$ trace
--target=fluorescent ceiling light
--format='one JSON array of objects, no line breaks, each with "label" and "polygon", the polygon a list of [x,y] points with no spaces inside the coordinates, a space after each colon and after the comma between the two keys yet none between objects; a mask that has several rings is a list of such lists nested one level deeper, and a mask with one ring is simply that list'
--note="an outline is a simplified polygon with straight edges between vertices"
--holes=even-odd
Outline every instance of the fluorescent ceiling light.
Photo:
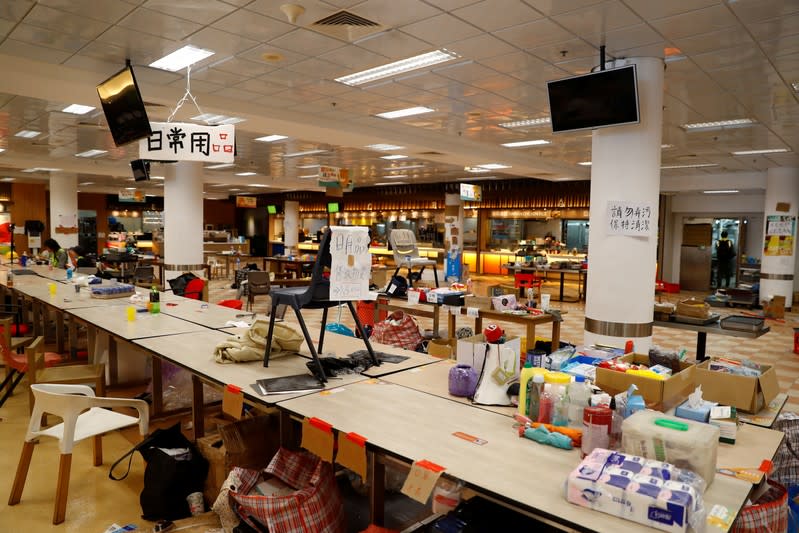
[{"label": "fluorescent ceiling light", "polygon": [[296,168],[300,169],[304,169],[317,168],[321,165],[318,164],[310,164],[306,165],[297,165]]},{"label": "fluorescent ceiling light", "polygon": [[257,138],[253,139],[256,141],[263,142],[273,142],[289,138],[286,136],[274,134]]},{"label": "fluorescent ceiling light", "polygon": [[737,193],[740,191],[738,190],[706,190],[702,192],[705,194],[732,194]]},{"label": "fluorescent ceiling light", "polygon": [[138,188],[134,187],[126,187],[125,190],[135,190]]},{"label": "fluorescent ceiling light", "polygon": [[669,149],[674,148],[674,145],[672,144],[662,144],[661,147],[661,149]]},{"label": "fluorescent ceiling light", "polygon": [[494,180],[501,179],[495,176],[480,176],[478,177],[467,177],[457,178],[456,181],[470,181],[470,182],[486,180]]},{"label": "fluorescent ceiling light", "polygon": [[11,182],[15,181],[15,178],[13,177],[3,177],[0,181],[5,182]]},{"label": "fluorescent ceiling light", "polygon": [[373,184],[376,186],[389,186],[401,184],[403,184],[406,182],[380,182]]},{"label": "fluorescent ceiling light", "polygon": [[150,179],[153,180],[163,180],[166,178],[163,176],[150,176]]},{"label": "fluorescent ceiling light", "polygon": [[248,171],[246,172],[242,172],[234,174],[237,176],[251,176],[256,175],[256,172],[252,172]]},{"label": "fluorescent ceiling light", "polygon": [[498,163],[487,163],[489,164],[484,164],[476,165],[480,168],[481,168],[489,170],[497,170],[502,169],[511,168],[511,166]]},{"label": "fluorescent ceiling light", "polygon": [[151,67],[174,72],[179,71],[214,54],[215,52],[203,49],[191,45],[187,45],[148,65]]},{"label": "fluorescent ceiling light", "polygon": [[366,149],[367,148],[379,151],[391,151],[403,149],[406,147],[402,146],[389,144],[379,143],[377,144],[366,145]]},{"label": "fluorescent ceiling light", "polygon": [[712,130],[728,128],[746,127],[755,124],[755,120],[748,118],[743,118],[739,119],[735,119],[719,121],[683,124],[681,127],[688,131]]},{"label": "fluorescent ceiling light", "polygon": [[26,169],[22,170],[22,172],[30,173],[39,172],[57,172],[63,170],[59,168],[39,167],[33,167]]},{"label": "fluorescent ceiling light", "polygon": [[96,157],[107,153],[107,151],[98,149],[92,149],[74,155],[77,157],[89,158]]},{"label": "fluorescent ceiling light", "polygon": [[776,148],[774,149],[764,149],[756,150],[736,151],[730,153],[733,155],[739,156],[746,155],[772,154],[775,153],[785,153],[791,151],[786,148]]},{"label": "fluorescent ceiling light", "polygon": [[328,150],[318,149],[311,150],[289,153],[283,155],[284,158],[290,158],[311,155],[319,154],[328,152]]},{"label": "fluorescent ceiling light", "polygon": [[232,191],[239,191],[242,189],[238,188],[232,188],[228,190]]},{"label": "fluorescent ceiling light", "polygon": [[303,175],[298,176],[299,179],[307,179],[316,178],[319,176],[318,172],[317,174]]},{"label": "fluorescent ceiling light", "polygon": [[72,104],[61,110],[64,112],[72,114],[81,115],[85,114],[95,109],[95,107],[91,106],[82,105],[76,104]]},{"label": "fluorescent ceiling light", "polygon": [[395,76],[407,72],[428,67],[456,59],[460,57],[458,54],[445,49],[439,49],[434,51],[390,63],[341,77],[335,79],[335,81],[351,86],[355,86],[386,78]]},{"label": "fluorescent ceiling light", "polygon": [[236,165],[233,163],[221,163],[223,164],[218,164],[206,166],[203,168],[208,169],[216,170],[230,168]]},{"label": "fluorescent ceiling light", "polygon": [[430,108],[421,106],[417,106],[415,107],[407,108],[398,110],[380,113],[375,116],[387,119],[393,119],[400,118],[422,114],[432,112],[435,110]]},{"label": "fluorescent ceiling light", "polygon": [[406,159],[409,156],[405,155],[398,154],[395,154],[391,155],[381,156],[381,159],[390,160]]},{"label": "fluorescent ceiling light", "polygon": [[539,117],[541,118],[528,119],[504,123],[500,123],[499,126],[510,129],[516,128],[536,126],[546,125],[551,123],[551,117]]},{"label": "fluorescent ceiling light", "polygon": [[249,187],[260,188],[268,188],[268,185],[262,184],[248,184]]},{"label": "fluorescent ceiling light", "polygon": [[672,165],[664,166],[659,167],[662,169],[679,169],[696,168],[700,168],[715,167],[719,164],[711,163],[697,163],[695,164]]},{"label": "fluorescent ceiling light", "polygon": [[532,146],[543,145],[551,144],[548,140],[538,139],[537,140],[519,141],[517,142],[503,143],[502,146],[511,148]]},{"label": "fluorescent ceiling light", "polygon": [[5,151],[5,149],[4,148],[0,148],[0,153],[6,152]]},{"label": "fluorescent ceiling light", "polygon": [[413,165],[408,165],[389,167],[388,167],[383,170],[390,171],[409,170],[414,169],[425,168],[425,165],[421,164],[415,164]]},{"label": "fluorescent ceiling light", "polygon": [[23,138],[34,138],[41,134],[42,133],[38,131],[28,130],[21,130],[15,134],[15,136]]},{"label": "fluorescent ceiling light", "polygon": [[78,184],[81,186],[87,186],[92,185],[95,183],[93,182],[83,182]]},{"label": "fluorescent ceiling light", "polygon": [[581,166],[592,166],[592,161],[583,161],[581,162],[576,163]]},{"label": "fluorescent ceiling light", "polygon": [[400,179],[409,177],[405,174],[396,174],[394,175],[386,175],[382,176],[382,178],[387,179]]},{"label": "fluorescent ceiling light", "polygon": [[792,88],[794,91],[795,92],[799,92],[799,81],[795,81],[791,83]]},{"label": "fluorescent ceiling light", "polygon": [[489,172],[489,169],[485,168],[473,167],[466,166],[468,167],[464,167],[464,170],[471,173],[480,173]]},{"label": "fluorescent ceiling light", "polygon": [[192,120],[203,121],[210,125],[233,124],[239,123],[247,120],[239,117],[222,115],[221,114],[205,113],[197,116],[191,117]]}]

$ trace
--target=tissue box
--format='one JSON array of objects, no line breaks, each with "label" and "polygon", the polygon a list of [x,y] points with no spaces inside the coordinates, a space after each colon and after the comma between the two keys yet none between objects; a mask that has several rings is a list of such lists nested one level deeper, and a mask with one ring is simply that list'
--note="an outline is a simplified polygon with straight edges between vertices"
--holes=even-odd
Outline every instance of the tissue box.
[{"label": "tissue box", "polygon": [[694,476],[670,465],[603,449],[594,449],[567,478],[566,499],[571,503],[619,517],[663,531],[681,533],[688,531],[689,523],[702,524],[705,519],[702,501],[702,482]]},{"label": "tissue box", "polygon": [[675,408],[675,416],[682,418],[694,420],[698,422],[706,423],[709,421],[711,409],[716,405],[716,403],[705,400],[697,407],[692,407],[688,404],[690,400],[687,400]]}]

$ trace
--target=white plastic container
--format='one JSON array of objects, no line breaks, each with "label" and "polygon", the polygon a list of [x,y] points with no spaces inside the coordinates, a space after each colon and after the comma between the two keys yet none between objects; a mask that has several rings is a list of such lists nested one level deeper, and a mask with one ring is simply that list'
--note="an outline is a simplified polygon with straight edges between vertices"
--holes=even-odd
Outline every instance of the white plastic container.
[{"label": "white plastic container", "polygon": [[700,475],[709,487],[713,481],[716,473],[717,452],[719,435],[718,427],[675,417],[651,410],[641,410],[626,418],[622,425],[622,449],[626,453],[667,462],[681,468],[691,470]]}]

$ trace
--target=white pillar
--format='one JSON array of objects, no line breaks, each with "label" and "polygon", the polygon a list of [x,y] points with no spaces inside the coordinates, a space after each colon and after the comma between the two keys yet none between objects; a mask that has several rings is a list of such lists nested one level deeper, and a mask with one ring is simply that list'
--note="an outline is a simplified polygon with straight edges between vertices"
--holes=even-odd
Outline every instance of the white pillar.
[{"label": "white pillar", "polygon": [[286,201],[284,204],[284,240],[285,254],[298,253],[298,233],[300,228],[299,213],[299,201]]},{"label": "white pillar", "polygon": [[66,250],[78,244],[78,226],[77,175],[73,174],[59,174],[51,175],[49,184],[50,192],[50,236],[54,239]]},{"label": "white pillar", "polygon": [[[664,67],[661,58],[636,58],[631,61],[637,65],[640,124],[599,129],[593,132],[592,151],[588,277],[584,343],[589,344],[602,344],[623,347],[626,340],[633,340],[636,351],[646,354],[651,344],[656,263],[658,206],[660,175]],[[651,233],[648,237],[609,235],[607,206],[609,201],[625,201],[640,205],[648,204],[652,209],[650,221]]]},{"label": "white pillar", "polygon": [[[796,219],[799,206],[799,168],[770,168],[767,172],[764,214],[764,243],[760,279],[760,301],[768,300],[771,296],[783,295],[786,300],[785,306],[790,308],[792,304],[796,247]],[[778,221],[785,221],[785,217],[789,217],[791,235],[788,241],[785,236],[769,236],[774,230],[769,228],[769,223],[773,224]],[[739,259],[742,251],[736,247]]]},{"label": "white pillar", "polygon": [[203,166],[201,162],[181,162],[165,165],[164,198],[164,246],[165,280],[172,279],[189,270],[201,277],[205,276],[201,266],[204,262],[203,247]]},{"label": "white pillar", "polygon": [[464,217],[463,202],[458,194],[453,194],[447,193],[445,196],[445,249],[446,253],[445,260],[445,278],[450,282],[463,280],[462,272],[463,258],[463,225]]}]

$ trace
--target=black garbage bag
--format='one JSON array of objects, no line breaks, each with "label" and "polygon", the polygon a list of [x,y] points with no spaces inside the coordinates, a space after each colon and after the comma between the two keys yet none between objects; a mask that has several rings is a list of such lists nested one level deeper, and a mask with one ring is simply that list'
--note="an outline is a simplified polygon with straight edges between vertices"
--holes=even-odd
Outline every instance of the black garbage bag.
[{"label": "black garbage bag", "polygon": [[184,296],[186,285],[187,287],[188,283],[194,279],[198,279],[198,277],[192,273],[188,272],[181,275],[168,281],[169,284],[174,294],[180,296]]}]

